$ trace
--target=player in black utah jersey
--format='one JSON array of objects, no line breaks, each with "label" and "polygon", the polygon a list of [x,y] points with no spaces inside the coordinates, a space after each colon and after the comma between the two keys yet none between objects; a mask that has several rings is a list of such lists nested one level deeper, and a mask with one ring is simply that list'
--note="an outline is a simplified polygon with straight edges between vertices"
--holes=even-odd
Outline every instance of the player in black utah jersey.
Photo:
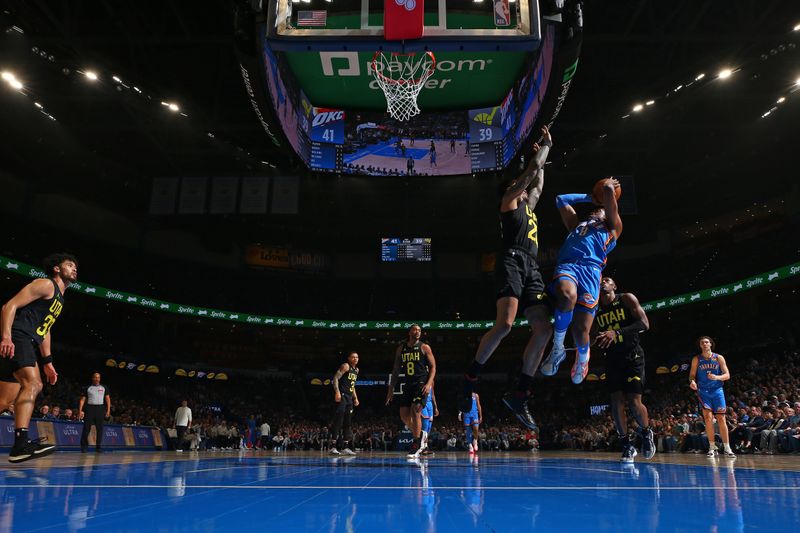
[{"label": "player in black utah jersey", "polygon": [[411,432],[414,439],[409,456],[418,457],[421,452],[421,438],[422,422],[421,411],[433,386],[436,372],[436,363],[431,348],[425,343],[421,341],[421,329],[419,325],[413,324],[409,329],[407,339],[396,350],[394,365],[388,386],[386,401],[387,406],[393,399],[395,385],[398,381],[398,377],[402,372],[403,378],[400,382],[401,397],[399,401],[401,419]]},{"label": "player in black utah jersey", "polygon": [[523,173],[509,184],[503,186],[499,210],[501,226],[502,249],[497,255],[495,272],[498,287],[495,324],[482,338],[474,358],[465,376],[463,389],[459,402],[459,409],[464,412],[470,411],[473,390],[483,367],[504,338],[510,333],[519,309],[528,320],[531,330],[531,336],[523,352],[523,364],[516,391],[503,396],[503,402],[527,428],[535,430],[536,424],[528,409],[528,402],[532,380],[542,359],[544,349],[552,333],[544,283],[537,262],[539,244],[538,221],[534,211],[542,191],[544,180],[544,167],[552,142],[552,138],[547,128],[542,128],[541,144],[534,144],[534,156]]},{"label": "player in black utah jersey", "polygon": [[51,328],[63,310],[64,302],[63,292],[77,279],[77,260],[73,255],[58,253],[47,257],[43,263],[47,278],[37,279],[28,284],[1,308],[0,329],[2,336],[0,344],[0,412],[14,404],[15,428],[15,440],[9,455],[9,461],[14,463],[45,456],[55,451],[55,445],[42,443],[40,438],[34,441],[28,440],[28,430],[36,398],[43,387],[39,369],[40,363],[49,384],[55,384],[58,376],[54,367],[51,351]]},{"label": "player in black utah jersey", "polygon": [[[336,409],[332,426],[330,453],[337,455],[343,454],[348,455],[355,455],[350,446],[353,437],[352,428],[352,418],[353,408],[358,406],[359,402],[356,390],[356,386],[359,370],[357,366],[359,361],[359,355],[355,352],[350,352],[345,363],[338,368],[332,379]],[[337,442],[341,434],[341,445]],[[341,453],[336,447],[343,447]]]},{"label": "player in black utah jersey", "polygon": [[640,334],[649,329],[649,321],[637,298],[632,293],[616,293],[617,286],[611,277],[602,277],[600,285],[600,301],[595,320],[599,333],[595,338],[595,344],[606,353],[606,379],[611,395],[612,415],[618,435],[623,445],[622,462],[632,463],[636,454],[632,435],[629,435],[625,408],[626,401],[639,426],[639,432],[642,438],[642,451],[645,459],[651,459],[656,451],[653,436],[653,432],[649,425],[648,411],[642,401],[645,377],[644,352],[640,344]]}]

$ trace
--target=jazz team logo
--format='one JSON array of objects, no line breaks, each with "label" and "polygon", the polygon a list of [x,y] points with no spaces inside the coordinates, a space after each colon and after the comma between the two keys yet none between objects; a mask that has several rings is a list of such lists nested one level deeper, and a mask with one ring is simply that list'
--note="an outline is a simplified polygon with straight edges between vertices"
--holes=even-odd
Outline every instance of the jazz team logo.
[{"label": "jazz team logo", "polygon": [[413,11],[416,7],[416,0],[395,0],[396,4],[399,6],[403,6],[408,11]]}]

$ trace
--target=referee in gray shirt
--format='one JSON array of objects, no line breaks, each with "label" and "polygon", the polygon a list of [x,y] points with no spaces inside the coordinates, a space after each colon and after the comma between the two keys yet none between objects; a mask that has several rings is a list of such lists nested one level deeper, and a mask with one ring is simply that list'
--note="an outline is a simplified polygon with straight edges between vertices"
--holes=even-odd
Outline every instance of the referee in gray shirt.
[{"label": "referee in gray shirt", "polygon": [[99,373],[92,374],[92,385],[86,388],[80,399],[78,418],[84,421],[84,426],[81,438],[81,451],[85,454],[88,450],[88,437],[93,424],[96,428],[96,452],[100,454],[103,434],[103,427],[104,419],[110,417],[111,403],[111,399],[105,386],[100,383],[101,377]]}]

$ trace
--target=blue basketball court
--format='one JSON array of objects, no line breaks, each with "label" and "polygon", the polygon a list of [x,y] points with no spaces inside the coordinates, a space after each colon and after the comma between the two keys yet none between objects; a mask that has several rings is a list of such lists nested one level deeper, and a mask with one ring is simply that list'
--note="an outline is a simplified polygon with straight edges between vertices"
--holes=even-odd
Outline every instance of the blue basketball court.
[{"label": "blue basketball court", "polygon": [[134,453],[88,454],[64,453],[16,467],[4,466],[0,471],[0,530],[5,532],[40,531],[378,531],[559,531],[635,529],[645,531],[795,531],[800,519],[800,473],[790,457],[786,471],[767,456],[759,467],[751,457],[734,462],[695,456],[658,455],[653,462],[624,466],[609,454],[485,454],[473,460],[465,454],[439,454],[427,460],[410,460],[398,454],[365,454],[354,457],[330,457],[316,452],[283,454],[263,452],[221,453],[202,454]]}]

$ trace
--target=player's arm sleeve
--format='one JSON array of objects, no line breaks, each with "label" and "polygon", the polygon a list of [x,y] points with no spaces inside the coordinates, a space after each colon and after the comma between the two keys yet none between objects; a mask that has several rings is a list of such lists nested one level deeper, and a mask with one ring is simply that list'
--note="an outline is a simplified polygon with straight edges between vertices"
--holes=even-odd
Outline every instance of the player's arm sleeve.
[{"label": "player's arm sleeve", "polygon": [[336,393],[340,393],[339,386],[339,380],[345,372],[349,371],[349,366],[345,363],[340,366],[335,373],[332,380],[332,384],[333,388]]},{"label": "player's arm sleeve", "polygon": [[620,237],[622,230],[622,222],[619,213],[614,186],[610,184],[608,179],[603,186],[603,205],[606,215],[606,223],[616,240]]},{"label": "player's arm sleeve", "polygon": [[590,194],[564,194],[556,196],[556,204],[563,223],[568,231],[572,231],[579,223],[577,214],[573,206],[575,203],[589,203],[594,202]]},{"label": "player's arm sleeve", "polygon": [[619,329],[619,334],[623,335],[637,333],[642,333],[649,330],[649,320],[645,312],[637,299],[633,294],[627,293],[623,297],[623,303],[631,312],[635,320],[632,324]]}]

